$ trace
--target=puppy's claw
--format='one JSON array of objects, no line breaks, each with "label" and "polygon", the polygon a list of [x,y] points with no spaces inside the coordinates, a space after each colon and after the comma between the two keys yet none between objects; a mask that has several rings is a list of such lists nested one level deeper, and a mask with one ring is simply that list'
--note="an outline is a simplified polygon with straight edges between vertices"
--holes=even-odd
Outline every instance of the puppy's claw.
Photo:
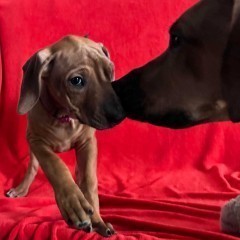
[{"label": "puppy's claw", "polygon": [[94,210],[90,209],[89,208],[88,213],[91,217],[92,216],[94,212],[92,211]]},{"label": "puppy's claw", "polygon": [[88,221],[86,220],[82,222],[77,224],[78,228],[82,229],[88,227],[91,223]]},{"label": "puppy's claw", "polygon": [[20,188],[16,187],[18,188],[13,188],[6,192],[5,195],[10,198],[13,198],[22,197],[26,196],[28,192],[28,188],[24,188],[22,187]]},{"label": "puppy's claw", "polygon": [[10,189],[8,192],[7,191],[5,195],[10,198],[16,198],[17,196],[17,194],[16,194],[14,189]]},{"label": "puppy's claw", "polygon": [[5,193],[5,196],[10,197],[10,189],[9,191]]},{"label": "puppy's claw", "polygon": [[92,232],[93,230],[93,229],[91,225],[87,226],[84,230],[88,233]]},{"label": "puppy's claw", "polygon": [[71,226],[73,224],[71,220],[69,219],[66,221],[67,225]]},{"label": "puppy's claw", "polygon": [[111,230],[109,229],[106,230],[106,235],[109,236],[113,235],[112,234]]},{"label": "puppy's claw", "polygon": [[111,223],[106,223],[106,225],[111,232],[112,236],[114,234],[116,234],[116,232],[113,227]]}]

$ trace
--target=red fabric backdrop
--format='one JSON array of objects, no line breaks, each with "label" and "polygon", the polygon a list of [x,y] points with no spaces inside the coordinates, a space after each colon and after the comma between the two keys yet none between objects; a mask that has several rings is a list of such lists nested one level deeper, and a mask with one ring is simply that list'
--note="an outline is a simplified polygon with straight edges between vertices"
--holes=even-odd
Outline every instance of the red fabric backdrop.
[{"label": "red fabric backdrop", "polygon": [[[62,219],[55,203],[53,192],[42,171],[40,171],[27,197],[20,199],[9,199],[4,196],[5,191],[20,181],[26,169],[28,158],[28,150],[25,138],[26,117],[17,115],[16,108],[22,74],[21,67],[30,55],[37,50],[69,33],[81,35],[88,33],[93,40],[104,42],[109,50],[116,67],[116,78],[121,76],[133,68],[141,65],[158,55],[166,48],[168,40],[168,29],[171,23],[186,9],[194,4],[195,0],[110,0],[106,1],[96,0],[28,1],[1,0],[0,7],[1,72],[0,133],[0,239],[100,239],[96,233],[88,234],[69,228]],[[240,178],[239,143],[240,129],[237,124],[227,123],[210,124],[183,130],[171,130],[132,121],[126,120],[113,129],[97,133],[99,149],[98,169],[101,212],[105,220],[111,222],[119,233],[111,239],[225,239],[238,239],[224,234],[219,231],[219,217],[220,207],[224,202],[240,193]],[[72,170],[74,166],[73,152],[61,154]]]}]

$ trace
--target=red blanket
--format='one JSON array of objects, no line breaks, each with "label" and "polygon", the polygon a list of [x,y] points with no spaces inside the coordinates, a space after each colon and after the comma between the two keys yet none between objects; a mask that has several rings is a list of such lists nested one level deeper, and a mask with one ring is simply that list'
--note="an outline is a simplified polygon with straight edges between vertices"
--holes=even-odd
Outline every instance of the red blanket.
[{"label": "red blanket", "polygon": [[[120,77],[135,67],[140,66],[161,53],[167,46],[169,25],[184,11],[193,4],[196,0],[107,0],[87,0],[83,1],[73,0],[51,1],[23,0],[19,1],[0,0],[0,37],[2,78],[1,82],[0,119],[0,239],[64,239],[100,239],[96,233],[87,234],[67,226],[60,215],[54,199],[53,191],[41,170],[26,197],[17,199],[8,199],[3,195],[6,190],[19,183],[25,172],[28,161],[28,149],[25,138],[26,116],[17,116],[16,109],[22,75],[21,67],[30,55],[39,49],[69,33],[80,35],[89,34],[93,40],[103,42],[109,50],[116,67],[116,77]],[[240,193],[240,176],[239,145],[240,127],[229,122],[204,125],[184,130],[171,130],[129,120],[125,121],[113,129],[97,133],[99,149],[98,166],[99,187],[101,212],[104,219],[112,223],[119,233],[110,239],[195,239],[228,240],[237,238],[220,233],[219,220],[220,205]],[[74,154],[70,153],[60,154],[73,172],[74,166]]]}]

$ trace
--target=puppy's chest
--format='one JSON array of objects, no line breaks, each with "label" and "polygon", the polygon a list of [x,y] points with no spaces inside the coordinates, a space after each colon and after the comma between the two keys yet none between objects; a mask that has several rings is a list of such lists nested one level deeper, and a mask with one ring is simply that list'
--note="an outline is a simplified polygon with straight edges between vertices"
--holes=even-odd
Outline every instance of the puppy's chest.
[{"label": "puppy's chest", "polygon": [[81,137],[81,134],[83,126],[73,119],[70,123],[56,123],[50,124],[52,123],[42,125],[34,126],[29,126],[28,132],[28,136],[29,140],[38,140],[38,139],[44,142],[51,147],[54,152],[62,152],[67,151],[74,147],[77,141],[79,141]]},{"label": "puppy's chest", "polygon": [[54,137],[52,139],[51,136],[47,136],[50,138],[51,144],[53,151],[58,152],[63,152],[67,151],[72,148],[73,148],[76,142],[80,137],[80,133],[79,128],[70,128],[72,127],[62,128],[61,127],[56,130],[53,130],[52,134],[50,134]]}]

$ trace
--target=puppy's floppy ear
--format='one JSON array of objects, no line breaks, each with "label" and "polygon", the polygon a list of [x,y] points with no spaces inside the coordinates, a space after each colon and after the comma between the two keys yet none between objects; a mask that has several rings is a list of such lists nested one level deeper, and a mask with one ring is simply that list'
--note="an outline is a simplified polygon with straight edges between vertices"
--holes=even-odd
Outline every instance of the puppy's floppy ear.
[{"label": "puppy's floppy ear", "polygon": [[222,73],[222,84],[223,96],[227,102],[230,120],[234,122],[240,122],[240,0],[235,0],[232,16],[232,20],[230,28],[230,32],[228,41],[223,58]]},{"label": "puppy's floppy ear", "polygon": [[49,64],[52,59],[52,55],[49,49],[47,48],[42,50],[41,50],[33,55],[24,65],[23,68],[23,77],[21,89],[20,98],[18,104],[18,113],[20,114],[24,114],[31,110],[37,102],[40,96],[41,92],[42,83],[42,79],[48,70],[48,68]]}]

